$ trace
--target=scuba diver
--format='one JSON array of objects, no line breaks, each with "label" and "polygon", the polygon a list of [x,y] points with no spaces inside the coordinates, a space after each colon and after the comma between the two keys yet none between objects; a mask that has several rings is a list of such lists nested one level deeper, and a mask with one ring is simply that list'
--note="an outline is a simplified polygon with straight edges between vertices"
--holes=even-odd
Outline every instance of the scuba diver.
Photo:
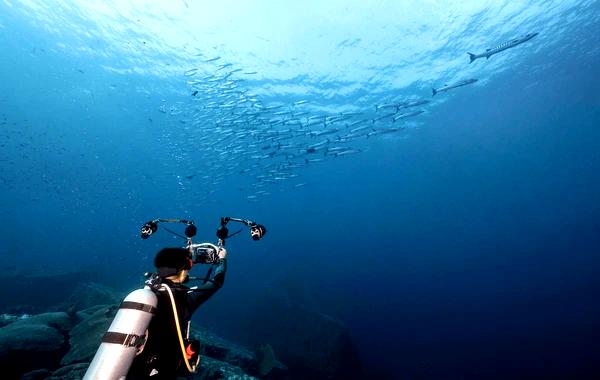
[{"label": "scuba diver", "polygon": [[[221,217],[221,225],[217,231],[218,243],[192,243],[192,237],[196,235],[197,228],[192,221],[177,219],[155,219],[146,223],[141,229],[141,236],[144,240],[157,231],[159,223],[186,223],[185,236],[165,228],[169,232],[188,241],[186,246],[179,248],[164,248],[157,253],[154,260],[155,273],[146,273],[145,288],[133,291],[122,302],[91,363],[83,379],[88,380],[173,380],[180,376],[184,376],[195,373],[200,362],[200,341],[190,339],[190,322],[194,312],[223,286],[227,267],[227,251],[224,247],[226,239],[238,234],[242,229],[230,235],[226,226],[229,221],[239,222],[250,228],[250,234],[253,240],[260,240],[266,232],[266,228],[249,220],[227,217]],[[195,264],[205,264],[210,266],[204,277],[190,277],[189,272]],[[199,285],[190,287],[183,285],[189,281],[199,281]]]},{"label": "scuba diver", "polygon": [[[200,286],[189,288],[183,284],[190,280],[188,273],[193,265],[192,256],[190,250],[183,248],[166,248],[159,251],[155,258],[154,263],[162,283],[170,288],[175,301],[173,306],[166,287],[162,287],[156,292],[158,300],[156,313],[152,319],[148,328],[148,338],[142,351],[135,358],[127,376],[127,380],[150,379],[176,379],[177,374],[185,374],[185,366],[180,347],[179,335],[189,336],[189,323],[193,314],[199,306],[207,300],[221,288],[225,280],[227,251],[220,246],[217,256],[201,263],[211,265],[203,282]],[[185,346],[187,358],[191,363],[197,363],[198,358],[199,342],[186,339]],[[178,333],[172,307],[176,307],[179,320],[179,325],[183,330]]]}]

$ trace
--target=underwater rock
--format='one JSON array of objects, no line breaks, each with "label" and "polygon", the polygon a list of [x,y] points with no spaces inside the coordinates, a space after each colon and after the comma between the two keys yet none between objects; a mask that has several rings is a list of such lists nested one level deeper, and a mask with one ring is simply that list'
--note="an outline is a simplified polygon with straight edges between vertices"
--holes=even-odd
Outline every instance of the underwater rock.
[{"label": "underwater rock", "polygon": [[55,371],[48,377],[43,380],[79,380],[83,378],[88,367],[90,363],[79,363],[77,364],[69,365],[61,368]]},{"label": "underwater rock", "polygon": [[44,369],[40,369],[29,372],[22,376],[20,380],[46,380],[51,374],[52,373],[48,370]]},{"label": "underwater rock", "polygon": [[18,320],[27,318],[31,315],[27,314],[18,315],[10,314],[6,314],[6,313],[0,315],[0,327],[3,327]]},{"label": "underwater rock", "polygon": [[255,353],[246,348],[226,340],[216,335],[205,329],[195,327],[192,331],[192,335],[201,342],[200,353],[204,364],[204,358],[210,358],[218,361],[227,363],[232,366],[240,368],[247,374],[259,376],[263,376],[271,372],[270,379],[286,379],[289,371],[286,366],[280,362],[276,360],[274,354],[271,356],[265,355],[260,359]]},{"label": "underwater rock", "polygon": [[52,369],[58,366],[61,358],[67,350],[68,346],[67,334],[72,325],[72,320],[66,313],[57,312],[31,316],[14,322],[0,329],[0,368],[2,368],[2,378],[18,378],[23,374],[36,369]]},{"label": "underwater rock", "polygon": [[100,304],[102,305],[97,305],[86,309],[77,311],[76,314],[77,318],[81,321],[88,318],[99,310],[106,310],[111,307],[116,307],[113,305],[108,305]]},{"label": "underwater rock", "polygon": [[105,305],[92,308],[94,310],[90,315],[86,315],[85,311],[77,314],[86,317],[73,328],[69,334],[69,339],[70,347],[67,353],[61,360],[61,365],[67,365],[80,362],[90,362],[99,346],[103,335],[108,329],[118,309],[117,305],[111,306]]},{"label": "underwater rock", "polygon": [[14,324],[20,325],[18,324],[24,325],[43,324],[55,328],[64,334],[67,334],[69,330],[73,327],[76,321],[69,315],[65,312],[51,312],[35,315],[31,315],[26,318],[22,318]]},{"label": "underwater rock", "polygon": [[73,306],[76,310],[82,310],[99,305],[109,305],[118,304],[127,295],[120,292],[118,292],[106,286],[92,282],[77,284],[73,292],[69,297],[68,304]]},{"label": "underwater rock", "polygon": [[201,328],[192,328],[192,335],[201,342],[200,351],[201,356],[208,356],[217,360],[228,363],[235,366],[247,369],[253,367],[255,360],[254,354],[249,350],[228,341],[212,333],[208,330]]},{"label": "underwater rock", "polygon": [[201,358],[201,365],[198,373],[190,377],[195,380],[220,380],[224,379],[231,380],[258,380],[258,378],[247,374],[240,368],[223,361],[222,361],[205,356]]}]

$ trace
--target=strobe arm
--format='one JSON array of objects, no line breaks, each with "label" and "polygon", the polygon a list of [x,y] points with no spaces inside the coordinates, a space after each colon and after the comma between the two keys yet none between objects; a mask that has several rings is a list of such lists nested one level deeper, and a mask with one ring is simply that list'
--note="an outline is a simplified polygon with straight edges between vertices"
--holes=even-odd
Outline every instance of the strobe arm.
[{"label": "strobe arm", "polygon": [[187,225],[184,232],[187,238],[191,238],[196,235],[197,231],[197,227],[195,226],[193,221],[189,220],[168,218],[158,218],[147,222],[141,227],[140,234],[142,239],[146,239],[158,230],[158,223],[181,223]]},{"label": "strobe arm", "polygon": [[[195,236],[197,232],[197,228],[192,220],[160,218],[147,221],[140,229],[140,234],[142,239],[147,239],[158,230],[159,223],[180,223],[186,225],[185,232],[185,237],[179,234],[166,228],[164,229],[174,235],[189,240],[188,244],[191,244],[191,238]],[[266,233],[266,228],[262,225],[258,224],[252,220],[230,217],[221,217],[220,227],[217,230],[216,234],[219,239],[221,244],[224,244],[225,240],[241,232],[241,229],[233,234],[230,234],[228,228],[226,227],[229,222],[237,222],[249,227],[252,239],[256,241],[262,239]]]},{"label": "strobe arm", "polygon": [[256,241],[261,239],[266,233],[266,228],[262,225],[256,223],[256,222],[246,219],[237,218],[231,217],[221,217],[221,225],[217,231],[217,237],[223,241],[228,238],[238,233],[239,231],[229,236],[229,231],[226,226],[230,221],[241,223],[246,226],[250,227],[250,231],[252,239]]}]

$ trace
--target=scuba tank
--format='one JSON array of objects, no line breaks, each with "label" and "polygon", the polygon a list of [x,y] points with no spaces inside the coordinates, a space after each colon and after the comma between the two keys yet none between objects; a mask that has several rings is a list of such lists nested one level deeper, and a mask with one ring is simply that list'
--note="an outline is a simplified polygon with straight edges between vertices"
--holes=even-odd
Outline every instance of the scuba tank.
[{"label": "scuba tank", "polygon": [[145,344],[147,329],[152,318],[156,311],[157,297],[151,289],[147,287],[136,290],[130,293],[121,304],[119,309],[108,330],[102,338],[102,342],[84,376],[83,380],[124,380],[136,355]]}]

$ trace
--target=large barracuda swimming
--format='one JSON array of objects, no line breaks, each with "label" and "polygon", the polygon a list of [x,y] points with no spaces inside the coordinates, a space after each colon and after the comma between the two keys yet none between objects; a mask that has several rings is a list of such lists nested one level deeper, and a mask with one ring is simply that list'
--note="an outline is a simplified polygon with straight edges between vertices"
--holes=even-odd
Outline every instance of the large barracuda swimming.
[{"label": "large barracuda swimming", "polygon": [[533,33],[527,34],[522,37],[516,38],[509,41],[501,44],[493,48],[486,49],[485,53],[478,54],[468,53],[470,58],[470,63],[479,58],[486,57],[484,58],[488,59],[493,55],[498,53],[521,44],[531,39],[540,33]]}]

